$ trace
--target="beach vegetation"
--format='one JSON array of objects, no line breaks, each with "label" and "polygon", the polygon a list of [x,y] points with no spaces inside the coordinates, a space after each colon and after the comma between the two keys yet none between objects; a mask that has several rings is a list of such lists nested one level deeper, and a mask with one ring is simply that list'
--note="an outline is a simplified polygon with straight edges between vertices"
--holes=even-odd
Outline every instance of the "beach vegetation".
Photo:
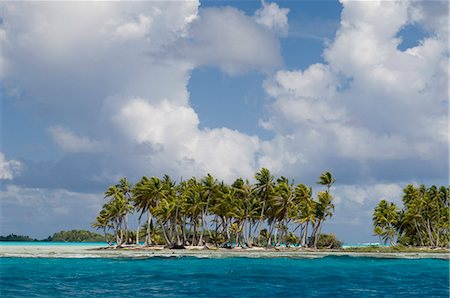
[{"label": "beach vegetation", "polygon": [[[330,172],[325,172],[319,176],[317,184],[324,188],[313,197],[313,188],[301,183],[295,184],[293,180],[282,176],[276,179],[267,168],[263,168],[255,174],[255,184],[238,177],[232,184],[225,183],[208,174],[199,179],[195,177],[177,183],[166,174],[161,178],[144,176],[133,186],[124,177],[118,183],[107,188],[105,195],[106,202],[92,225],[106,235],[108,231],[113,231],[118,246],[130,243],[140,243],[141,237],[145,237],[144,246],[150,246],[163,243],[168,247],[199,246],[222,247],[246,247],[259,246],[272,247],[292,245],[319,248],[321,230],[325,221],[333,215],[334,209],[331,189],[336,180]],[[129,231],[128,216],[132,213],[136,213],[138,221],[138,228],[134,234]],[[141,226],[141,220],[145,220],[145,224]]]},{"label": "beach vegetation", "polygon": [[320,234],[319,239],[318,237],[317,247],[319,248],[334,249],[338,249],[342,248],[342,242],[338,240],[335,234]]},{"label": "beach vegetation", "polygon": [[409,184],[403,190],[403,196],[402,198],[403,206],[400,210],[394,203],[389,203],[383,199],[376,207],[373,215],[374,233],[380,236],[383,241],[394,244],[396,240],[400,244],[406,246],[415,246],[436,248],[437,247],[448,247],[450,243],[450,186],[444,186],[439,187],[434,185],[428,188],[424,185],[416,186]]}]

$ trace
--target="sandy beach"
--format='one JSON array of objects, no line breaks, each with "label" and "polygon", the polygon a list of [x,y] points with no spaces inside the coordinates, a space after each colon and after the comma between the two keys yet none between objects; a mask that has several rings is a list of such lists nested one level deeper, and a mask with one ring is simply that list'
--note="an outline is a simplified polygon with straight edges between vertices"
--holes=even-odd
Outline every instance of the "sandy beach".
[{"label": "sandy beach", "polygon": [[319,250],[281,249],[263,249],[259,248],[247,249],[181,249],[173,250],[160,247],[148,248],[137,248],[131,247],[118,249],[94,246],[63,245],[0,245],[0,257],[19,257],[42,258],[138,258],[161,257],[186,257],[209,258],[248,257],[249,258],[322,258],[328,256],[374,257],[379,258],[406,258],[410,259],[425,258],[441,259],[450,260],[450,254],[448,251],[442,252],[400,252],[392,253],[370,252],[354,252],[342,250]]}]

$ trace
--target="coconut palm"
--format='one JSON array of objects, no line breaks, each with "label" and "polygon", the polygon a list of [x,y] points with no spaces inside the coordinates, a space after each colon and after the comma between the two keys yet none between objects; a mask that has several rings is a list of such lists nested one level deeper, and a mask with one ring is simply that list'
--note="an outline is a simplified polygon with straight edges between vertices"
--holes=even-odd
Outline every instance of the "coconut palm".
[{"label": "coconut palm", "polygon": [[140,213],[139,219],[146,212],[148,213],[147,224],[147,233],[145,243],[146,246],[152,245],[151,231],[150,227],[152,219],[152,211],[158,204],[166,195],[166,191],[163,183],[159,178],[155,177],[148,178],[144,176],[135,186],[132,191],[134,196],[134,203],[135,207]]},{"label": "coconut palm", "polygon": [[201,221],[202,227],[199,242],[201,246],[203,242],[204,231],[208,228],[206,220],[206,216],[208,215],[208,208],[210,207],[210,203],[215,197],[219,191],[219,183],[212,175],[208,173],[205,177],[202,178],[201,183],[201,197],[204,203],[201,213]]},{"label": "coconut palm", "polygon": [[274,177],[267,168],[263,168],[255,174],[255,178],[257,182],[255,186],[255,191],[261,203],[261,212],[259,217],[258,236],[258,244],[261,245],[261,235],[262,227],[264,219],[264,215],[269,199],[273,192],[273,189],[275,185],[274,181]]},{"label": "coconut palm", "polygon": [[316,202],[312,198],[312,189],[304,184],[298,184],[295,190],[295,195],[297,199],[298,203],[298,214],[295,220],[300,223],[301,227],[301,244],[303,248],[307,245],[306,240],[307,240],[308,228],[310,223],[314,226],[316,219]]},{"label": "coconut palm", "polygon": [[397,206],[393,203],[389,203],[385,200],[381,200],[377,206],[374,211],[373,218],[373,223],[375,227],[374,232],[381,237],[381,239],[385,241],[385,244],[388,240],[392,246],[394,243],[394,239],[396,235],[396,231],[395,226],[397,225],[399,216],[398,215],[398,211]]},{"label": "coconut palm", "polygon": [[319,180],[315,183],[326,186],[326,190],[323,192],[319,192],[317,196],[318,200],[317,204],[315,205],[316,217],[317,218],[316,223],[313,229],[313,236],[312,236],[314,248],[317,248],[317,245],[322,226],[327,217],[331,217],[333,213],[334,209],[334,205],[332,203],[333,197],[330,193],[331,186],[337,181],[330,172],[326,171],[319,176]]},{"label": "coconut palm", "polygon": [[316,183],[327,187],[327,192],[330,192],[330,189],[332,185],[336,182],[336,180],[330,172],[326,171],[319,176],[319,180]]}]

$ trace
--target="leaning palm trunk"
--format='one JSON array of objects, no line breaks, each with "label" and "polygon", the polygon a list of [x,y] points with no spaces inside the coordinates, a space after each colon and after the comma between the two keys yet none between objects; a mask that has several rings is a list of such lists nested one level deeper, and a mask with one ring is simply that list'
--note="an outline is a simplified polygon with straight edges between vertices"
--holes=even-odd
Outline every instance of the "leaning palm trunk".
[{"label": "leaning palm trunk", "polygon": [[303,232],[301,244],[302,247],[305,247],[306,245],[307,233],[308,231],[309,221],[306,221],[306,224],[304,229],[306,229]]},{"label": "leaning palm trunk", "polygon": [[140,217],[138,220],[138,225],[136,231],[136,245],[139,245],[139,239],[140,223]]},{"label": "leaning palm trunk", "polygon": [[126,214],[124,218],[124,222],[125,234],[125,243],[128,243],[129,238],[128,227],[128,214]]},{"label": "leaning palm trunk", "polygon": [[148,246],[152,245],[151,234],[151,228],[150,230],[151,222],[151,213],[149,209],[148,213],[147,228],[147,233],[146,238],[145,245]]},{"label": "leaning palm trunk", "polygon": [[251,248],[253,244],[252,233],[251,235],[252,227],[252,223],[250,219],[249,221],[248,237],[248,246]]},{"label": "leaning palm trunk", "polygon": [[274,236],[274,240],[275,246],[279,246],[280,245],[279,241],[278,232],[278,228],[275,228]]},{"label": "leaning palm trunk", "polygon": [[202,211],[201,222],[202,220],[202,228],[199,241],[198,243],[199,245],[203,245],[203,238],[205,227],[205,213],[206,212]]},{"label": "leaning palm trunk", "polygon": [[197,243],[197,218],[194,219],[193,228],[193,232],[192,245],[194,245],[194,247]]},{"label": "leaning palm trunk", "polygon": [[183,240],[183,244],[184,246],[187,242],[186,227],[186,216],[183,216],[182,227]]},{"label": "leaning palm trunk", "polygon": [[267,247],[272,246],[272,237],[274,229],[275,227],[274,222],[273,220],[271,224],[270,222],[268,237],[267,241],[267,245],[266,245]]},{"label": "leaning palm trunk", "polygon": [[246,238],[246,234],[245,231],[246,233],[245,224],[245,220],[242,224],[242,240],[243,238],[242,244],[246,244],[244,245],[248,246],[248,242]]},{"label": "leaning palm trunk", "polygon": [[436,246],[435,245],[432,232],[431,229],[430,221],[431,220],[427,219],[427,229],[429,237],[430,245],[432,247]]},{"label": "leaning palm trunk", "polygon": [[165,227],[165,223],[159,222],[159,224],[161,227],[162,233],[167,245],[170,246],[171,244],[171,242],[168,237],[166,231]]},{"label": "leaning palm trunk", "polygon": [[321,230],[322,224],[322,220],[319,220],[317,227],[314,234],[314,248],[318,249],[317,248],[317,245],[319,238]]},{"label": "leaning palm trunk", "polygon": [[258,231],[258,245],[261,246],[261,235],[263,220],[265,205],[265,201],[263,201],[263,205],[261,211],[259,222]]}]

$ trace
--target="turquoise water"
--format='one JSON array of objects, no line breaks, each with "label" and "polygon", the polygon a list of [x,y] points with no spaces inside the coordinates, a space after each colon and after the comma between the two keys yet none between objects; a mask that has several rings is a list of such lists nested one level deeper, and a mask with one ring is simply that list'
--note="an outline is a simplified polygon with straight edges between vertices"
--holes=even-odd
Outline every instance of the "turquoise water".
[{"label": "turquoise water", "polygon": [[41,242],[37,241],[33,242],[8,241],[1,241],[0,243],[0,247],[3,246],[74,246],[89,247],[87,246],[100,247],[107,246],[109,245],[105,242]]},{"label": "turquoise water", "polygon": [[275,259],[229,258],[218,259],[210,258],[175,257],[169,258],[126,259],[94,259],[0,258],[0,293],[2,297],[33,296],[74,296],[79,297],[108,296],[112,297],[123,296],[210,297],[297,297],[301,296],[318,297],[449,297],[449,261],[430,259],[383,259],[356,257],[329,257],[317,259],[297,259],[279,258]]}]

